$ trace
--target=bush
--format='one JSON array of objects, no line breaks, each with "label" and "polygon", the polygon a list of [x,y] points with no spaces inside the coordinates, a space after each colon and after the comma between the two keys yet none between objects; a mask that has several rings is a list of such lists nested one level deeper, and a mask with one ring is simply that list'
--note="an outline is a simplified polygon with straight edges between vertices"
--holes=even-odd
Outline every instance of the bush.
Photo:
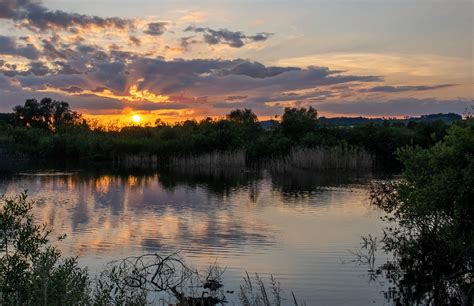
[{"label": "bush", "polygon": [[474,303],[474,147],[474,120],[470,119],[460,126],[453,125],[444,140],[429,149],[418,148],[406,148],[397,152],[404,169],[401,179],[395,182],[376,185],[371,194],[373,203],[388,213],[387,221],[396,223],[387,229],[383,241],[385,249],[395,255],[394,260],[382,267],[397,286],[397,290],[390,295],[400,304],[467,305]]},{"label": "bush", "polygon": [[26,192],[12,198],[2,196],[0,200],[0,285],[0,304],[11,305],[35,305],[39,304],[48,305],[79,305],[88,303],[88,290],[89,282],[87,270],[78,267],[76,258],[62,258],[60,253],[50,242],[49,238],[51,231],[44,226],[35,224],[32,213],[33,203],[27,199]]}]

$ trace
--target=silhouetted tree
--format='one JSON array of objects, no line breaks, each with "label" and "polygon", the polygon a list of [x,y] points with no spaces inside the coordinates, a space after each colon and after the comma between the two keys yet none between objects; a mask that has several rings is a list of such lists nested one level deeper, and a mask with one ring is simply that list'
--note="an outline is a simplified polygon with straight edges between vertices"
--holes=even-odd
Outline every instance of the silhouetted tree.
[{"label": "silhouetted tree", "polygon": [[14,107],[15,118],[16,122],[26,127],[31,127],[51,130],[54,131],[59,127],[65,125],[72,125],[81,123],[80,121],[81,117],[78,113],[71,110],[68,103],[63,101],[57,101],[50,98],[44,98],[39,102],[35,99],[27,99],[23,106],[19,105]]},{"label": "silhouetted tree", "polygon": [[239,123],[252,124],[254,124],[258,122],[258,118],[256,114],[250,109],[245,108],[244,110],[238,109],[232,111],[226,116],[228,120]]},{"label": "silhouetted tree", "polygon": [[318,124],[317,115],[317,110],[312,107],[307,108],[292,108],[286,107],[284,113],[282,117],[281,125],[284,134],[288,137],[293,140],[298,140],[302,138],[305,134],[309,132],[314,131]]}]

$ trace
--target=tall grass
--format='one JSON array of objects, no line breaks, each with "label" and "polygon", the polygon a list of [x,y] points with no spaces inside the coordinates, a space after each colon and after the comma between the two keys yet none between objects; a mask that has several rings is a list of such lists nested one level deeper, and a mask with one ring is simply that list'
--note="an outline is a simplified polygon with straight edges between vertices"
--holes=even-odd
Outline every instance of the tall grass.
[{"label": "tall grass", "polygon": [[247,272],[243,283],[240,287],[239,298],[241,305],[246,306],[273,306],[288,305],[292,304],[296,306],[305,306],[305,302],[298,302],[294,293],[292,291],[292,301],[284,301],[282,297],[282,290],[278,281],[271,275],[270,277],[269,288],[267,289],[262,278],[256,273],[253,281]]},{"label": "tall grass", "polygon": [[291,149],[289,154],[279,157],[272,158],[267,164],[270,169],[275,169],[284,170],[290,168],[295,168],[317,170],[368,170],[372,169],[374,161],[374,156],[366,150],[358,147],[338,146],[334,146],[330,147],[324,147],[306,148],[300,147]]},{"label": "tall grass", "polygon": [[224,167],[233,167],[231,168],[245,167],[246,163],[246,156],[244,151],[215,151],[210,153],[186,155],[184,156],[171,157],[168,164],[172,167],[178,167],[188,169],[214,169]]},{"label": "tall grass", "polygon": [[230,171],[234,171],[238,168],[244,168],[246,165],[246,155],[244,151],[215,151],[207,153],[178,155],[172,156],[161,156],[157,154],[142,153],[136,154],[129,154],[117,157],[114,158],[114,162],[121,165],[121,166],[142,168],[145,167],[150,168],[164,167],[172,169],[177,169],[196,174],[200,173],[205,174],[215,174]]}]

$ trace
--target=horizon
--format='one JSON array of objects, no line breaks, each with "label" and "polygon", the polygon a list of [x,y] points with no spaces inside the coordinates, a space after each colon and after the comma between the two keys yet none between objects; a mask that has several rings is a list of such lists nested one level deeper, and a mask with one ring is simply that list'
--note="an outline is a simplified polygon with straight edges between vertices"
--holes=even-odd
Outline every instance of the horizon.
[{"label": "horizon", "polygon": [[[157,127],[161,122],[171,126],[176,126],[185,123],[185,121],[191,121],[200,122],[209,119],[215,121],[228,120],[229,113],[217,116],[210,116],[199,118],[187,118],[175,121],[166,121],[152,114],[146,117],[141,114],[134,112],[124,116],[120,115],[116,116],[112,115],[90,115],[75,112],[88,124],[90,128],[96,129],[97,128],[109,130],[115,130],[130,127]],[[467,109],[462,113],[451,112],[441,113],[429,113],[412,116],[372,116],[350,115],[346,114],[341,116],[320,116],[315,108],[317,115],[317,119],[323,119],[329,121],[333,120],[346,119],[385,120],[390,121],[397,120],[401,121],[412,120],[422,120],[428,117],[436,116],[445,118],[449,116],[458,116],[460,120],[465,120],[470,117],[471,112]],[[249,110],[256,115],[256,122],[265,123],[273,121],[280,122],[285,111],[281,114],[279,114],[266,118],[261,118],[250,109],[242,109]],[[15,116],[15,109],[11,112],[0,112],[0,115],[10,115]],[[307,108],[298,108],[304,110]],[[43,99],[51,99],[46,97]],[[435,120],[443,120],[439,118]],[[40,102],[40,100],[35,101]]]},{"label": "horizon", "polygon": [[295,2],[243,1],[216,2],[128,1],[112,2],[107,0],[74,2],[66,1],[1,0],[0,8],[0,112],[10,112],[12,108],[30,98],[48,97],[69,102],[71,107],[87,117],[103,121],[118,120],[127,124],[160,120],[173,122],[209,117],[218,118],[237,108],[251,108],[262,121],[282,114],[285,107],[315,107],[321,117],[402,117],[452,112],[462,114],[473,105],[472,1],[448,2],[422,0],[358,1],[299,1]]}]

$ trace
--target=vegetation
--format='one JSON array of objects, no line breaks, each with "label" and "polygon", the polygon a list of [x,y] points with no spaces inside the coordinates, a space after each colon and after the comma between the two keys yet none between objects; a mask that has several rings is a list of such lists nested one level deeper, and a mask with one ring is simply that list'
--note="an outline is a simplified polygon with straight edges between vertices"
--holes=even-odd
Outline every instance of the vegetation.
[{"label": "vegetation", "polygon": [[58,128],[70,125],[78,125],[83,123],[79,114],[71,110],[70,110],[68,102],[59,101],[55,101],[49,98],[44,98],[39,102],[35,99],[28,99],[23,106],[19,105],[14,108],[14,117],[16,123],[22,126],[30,128],[36,128],[54,131]]},{"label": "vegetation", "polygon": [[[66,102],[60,102],[45,98],[39,102],[33,99],[27,100],[24,105],[15,107],[13,115],[0,115],[0,151],[8,151],[10,155],[40,158],[75,158],[119,160],[132,155],[153,156],[160,158],[191,156],[229,151],[243,152],[247,162],[278,157],[280,159],[300,149],[321,149],[337,147],[343,158],[350,159],[355,151],[363,151],[385,165],[398,164],[393,152],[408,145],[428,148],[443,139],[450,124],[440,120],[423,122],[417,121],[400,121],[388,120],[352,126],[335,126],[318,119],[316,110],[312,108],[286,108],[280,122],[276,121],[261,123],[251,109],[235,110],[229,113],[225,119],[214,120],[209,117],[200,121],[188,120],[172,125],[157,121],[155,126],[135,126],[125,127],[120,130],[111,130],[101,127],[91,127],[82,119],[81,115],[71,110]],[[324,159],[317,163],[327,163]]]},{"label": "vegetation", "polygon": [[34,203],[28,200],[25,192],[13,198],[2,197],[0,209],[0,304],[5,305],[62,305],[83,304],[88,301],[88,294],[89,278],[86,270],[79,268],[75,258],[62,258],[60,251],[50,244],[50,230],[43,226],[35,224],[33,215],[31,211]]},{"label": "vegetation", "polygon": [[394,260],[380,267],[397,286],[388,296],[399,304],[466,305],[474,305],[474,119],[469,118],[463,124],[450,127],[444,140],[427,149],[417,148],[405,148],[397,151],[397,155],[404,167],[401,179],[391,183],[382,183],[374,186],[371,195],[373,203],[388,213],[386,220],[395,224],[387,228],[382,242],[385,250],[394,253]]}]

